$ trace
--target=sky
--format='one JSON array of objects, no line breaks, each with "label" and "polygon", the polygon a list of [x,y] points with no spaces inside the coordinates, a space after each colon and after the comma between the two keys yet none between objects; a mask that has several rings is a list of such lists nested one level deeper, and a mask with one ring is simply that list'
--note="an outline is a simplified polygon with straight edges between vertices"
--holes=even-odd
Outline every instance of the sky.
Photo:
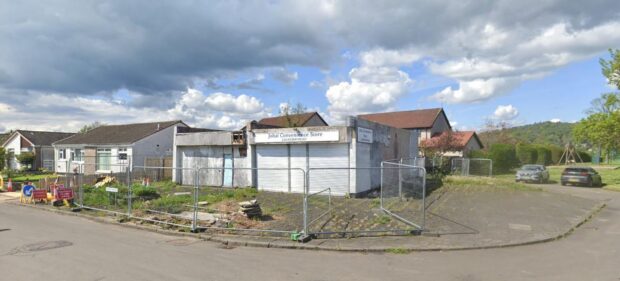
[{"label": "sky", "polygon": [[116,124],[172,120],[182,120],[191,126],[219,129],[240,129],[246,122],[278,114],[283,105],[300,103],[312,111],[318,111],[331,125],[341,124],[347,116],[367,113],[443,107],[453,127],[459,130],[480,130],[487,121],[504,121],[516,125],[547,121],[575,122],[583,118],[591,100],[612,89],[601,74],[598,58],[609,58],[608,48],[620,48],[620,1],[546,1],[372,1],[301,0],[297,1],[96,1],[86,0],[18,1],[0,0],[0,132],[16,129],[74,131],[93,122]]}]

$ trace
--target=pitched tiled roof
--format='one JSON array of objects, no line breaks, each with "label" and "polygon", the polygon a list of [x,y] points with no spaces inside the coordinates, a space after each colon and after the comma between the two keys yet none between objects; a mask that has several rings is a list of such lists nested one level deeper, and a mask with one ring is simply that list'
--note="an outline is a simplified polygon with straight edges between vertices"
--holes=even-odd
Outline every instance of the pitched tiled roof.
[{"label": "pitched tiled roof", "polygon": [[104,125],[83,133],[79,133],[69,138],[53,143],[56,145],[79,144],[94,145],[121,144],[131,144],[164,129],[177,124],[185,124],[179,120],[173,121],[145,123],[117,125]]},{"label": "pitched tiled roof", "polygon": [[54,142],[70,137],[74,135],[74,133],[59,132],[37,131],[20,130],[16,130],[12,135],[5,138],[0,137],[1,142],[3,143],[5,142],[14,135],[18,133],[20,134],[34,145],[37,146],[51,146]]},{"label": "pitched tiled roof", "polygon": [[359,118],[401,129],[418,129],[431,128],[438,117],[443,114],[445,117],[445,114],[441,108],[435,108],[431,109],[426,109],[406,111],[392,112],[358,115]]},{"label": "pitched tiled roof", "polygon": [[[288,115],[291,124],[295,127],[304,127],[309,120],[316,114],[327,126],[327,124],[320,115],[316,112],[307,112],[309,113],[296,114]],[[289,120],[287,120],[287,116],[279,116],[277,117],[264,118],[257,122],[259,126],[272,127],[289,127]]]},{"label": "pitched tiled roof", "polygon": [[[436,147],[440,145],[449,141],[454,148],[461,149],[465,147],[472,137],[476,140],[482,148],[482,144],[477,135],[474,131],[460,131],[458,132],[443,132],[432,137],[430,139],[424,140],[420,143],[421,147],[431,148]],[[448,136],[452,138],[452,140],[447,140]]]}]

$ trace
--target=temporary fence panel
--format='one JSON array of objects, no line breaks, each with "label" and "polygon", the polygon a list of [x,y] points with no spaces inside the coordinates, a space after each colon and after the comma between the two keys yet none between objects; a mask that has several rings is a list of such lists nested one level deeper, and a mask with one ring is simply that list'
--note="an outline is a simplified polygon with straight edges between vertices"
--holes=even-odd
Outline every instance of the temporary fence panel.
[{"label": "temporary fence panel", "polygon": [[389,162],[382,162],[382,166],[381,203],[381,208],[390,215],[406,224],[419,230],[424,228],[426,216],[425,204],[426,192],[426,171],[424,167],[421,167]]},{"label": "temporary fence panel", "polygon": [[[309,168],[308,177],[310,182],[309,191],[305,201],[306,205],[306,224],[305,231],[308,235],[333,237],[377,235],[379,233],[407,233],[415,229],[419,229],[418,225],[423,225],[423,216],[424,210],[423,205],[424,191],[423,168],[414,168],[396,163],[394,167],[366,167],[348,168],[344,167],[320,168]],[[343,174],[354,173],[369,174],[374,172],[385,173],[386,170],[394,171],[392,175],[387,175],[384,179],[382,185],[390,185],[396,187],[392,193],[394,197],[406,199],[391,202],[386,194],[383,199],[386,205],[382,205],[381,191],[392,192],[382,186],[378,186],[376,191],[365,194],[358,194],[360,198],[351,198],[347,196],[339,196],[334,194],[331,188],[314,191],[312,184],[314,179],[338,173]],[[401,178],[398,173],[399,167],[415,171],[408,174],[404,172]],[[398,197],[399,185],[403,188],[402,197]],[[406,222],[399,218],[398,214],[406,218]],[[422,196],[414,196],[415,192],[420,192]],[[416,202],[408,199],[416,198]],[[409,223],[413,220],[417,223]]]},{"label": "temporary fence panel", "polygon": [[453,175],[468,176],[492,176],[492,159],[476,158],[453,158],[451,161],[451,171]]},{"label": "temporary fence panel", "polygon": [[127,214],[129,206],[130,195],[129,186],[129,167],[126,165],[112,165],[106,166],[109,172],[105,173],[87,173],[97,169],[91,166],[97,164],[81,164],[77,170],[74,170],[75,174],[79,175],[79,190],[77,191],[79,199],[78,201],[80,206],[88,209],[113,212],[123,214]]},{"label": "temporary fence panel", "polygon": [[[304,196],[306,173],[302,168],[232,168],[234,173],[243,173],[254,172],[260,174],[272,174],[281,173],[286,175],[285,182],[290,174],[290,181],[300,183],[299,192],[287,192],[260,190],[250,187],[233,189],[209,186],[199,183],[197,201],[206,203],[204,206],[198,203],[198,215],[197,228],[200,230],[230,233],[284,236],[297,232],[301,232],[303,228],[304,210]],[[208,174],[214,170],[220,172],[224,168],[199,168],[197,174]],[[251,200],[256,200],[256,204]]]},{"label": "temporary fence panel", "polygon": [[203,217],[197,217],[199,202],[196,185],[179,185],[166,178],[161,178],[161,174],[171,174],[174,172],[182,172],[189,177],[196,177],[196,169],[184,169],[180,168],[136,166],[131,172],[130,185],[129,215],[134,218],[161,224],[165,224],[185,228],[196,229],[197,221]]},{"label": "temporary fence panel", "polygon": [[[290,147],[290,169],[301,169],[305,171],[307,167],[308,163],[307,153],[305,144],[299,145],[292,144]],[[289,173],[291,192],[303,193],[306,185],[306,178],[302,178],[298,176],[294,176],[293,174]]]},{"label": "temporary fence panel", "polygon": [[289,192],[288,168],[289,166],[288,159],[288,149],[287,145],[256,145],[257,161],[257,169],[266,168],[263,172],[257,174],[257,187],[259,190]]},{"label": "temporary fence panel", "polygon": [[[315,176],[309,178],[309,192],[316,192],[330,188],[333,195],[345,195],[350,193],[350,180],[349,157],[348,144],[309,144],[309,165],[310,169],[321,169],[320,175],[315,172]],[[348,169],[329,169],[332,168],[341,168],[344,167]]]}]

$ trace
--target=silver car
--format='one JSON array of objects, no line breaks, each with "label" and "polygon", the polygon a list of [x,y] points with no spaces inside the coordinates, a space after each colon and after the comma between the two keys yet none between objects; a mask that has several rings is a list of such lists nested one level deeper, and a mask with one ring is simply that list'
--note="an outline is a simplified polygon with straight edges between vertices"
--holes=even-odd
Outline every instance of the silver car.
[{"label": "silver car", "polygon": [[549,178],[549,173],[544,165],[523,165],[516,173],[516,182],[533,182],[544,183],[548,182]]}]

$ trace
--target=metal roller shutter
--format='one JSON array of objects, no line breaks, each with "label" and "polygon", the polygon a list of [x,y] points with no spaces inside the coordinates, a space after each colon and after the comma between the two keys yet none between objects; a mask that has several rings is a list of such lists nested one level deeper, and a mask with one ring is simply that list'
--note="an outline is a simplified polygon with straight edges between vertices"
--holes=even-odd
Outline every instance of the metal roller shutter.
[{"label": "metal roller shutter", "polygon": [[[349,167],[349,159],[348,144],[309,144],[310,168],[344,168]],[[328,170],[315,170],[310,173],[310,192],[317,192],[326,188],[330,188],[333,195],[344,195],[349,193],[349,180],[350,170],[343,169],[335,170]]]},{"label": "metal roller shutter", "polygon": [[306,170],[307,164],[307,152],[305,144],[290,144],[290,159],[291,171],[290,175],[291,181],[291,192],[303,193],[304,191],[305,173],[299,170],[300,169]]},{"label": "metal roller shutter", "polygon": [[261,170],[261,168],[288,168],[288,149],[286,145],[256,145],[257,165],[258,170],[257,175],[258,180],[257,187],[261,190],[287,192],[289,184],[288,179],[288,170]]}]

